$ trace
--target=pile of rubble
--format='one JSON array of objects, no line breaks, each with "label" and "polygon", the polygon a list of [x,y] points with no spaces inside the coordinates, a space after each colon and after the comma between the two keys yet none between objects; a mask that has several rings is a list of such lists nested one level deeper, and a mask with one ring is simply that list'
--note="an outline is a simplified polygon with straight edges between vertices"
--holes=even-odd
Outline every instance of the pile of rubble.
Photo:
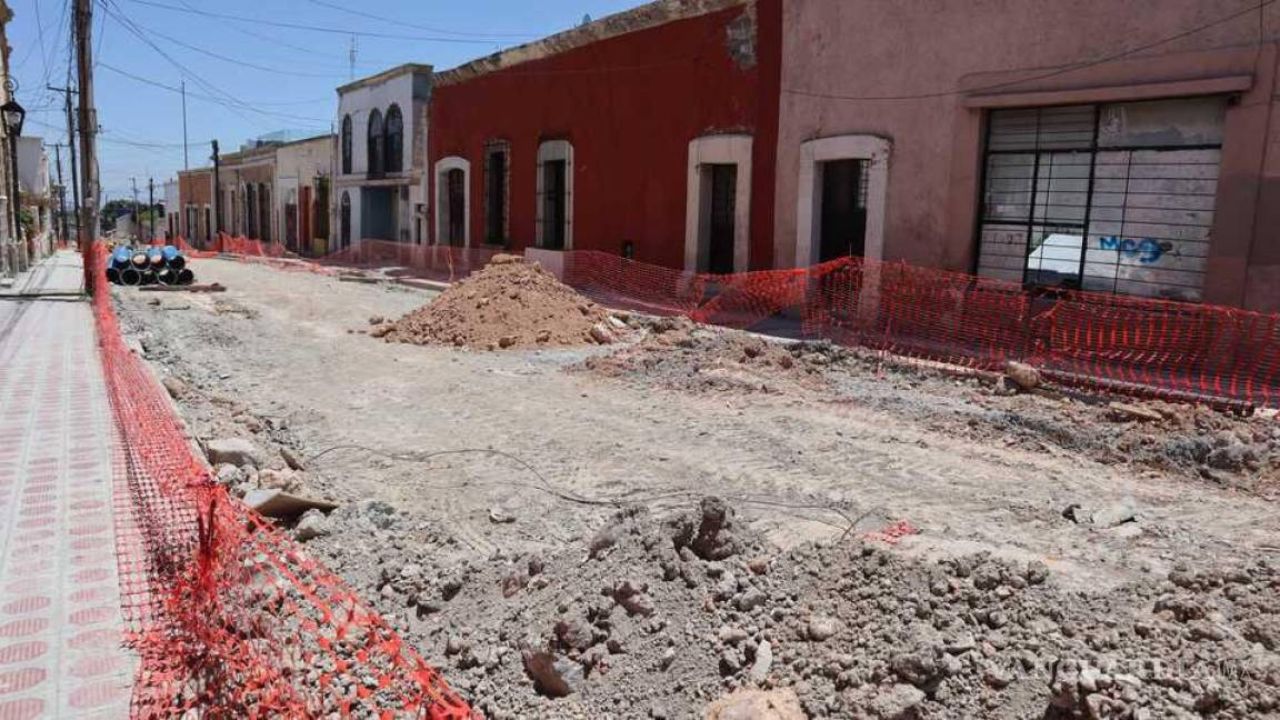
[{"label": "pile of rubble", "polygon": [[631,317],[629,323],[645,333],[641,341],[609,355],[588,358],[579,367],[594,373],[614,378],[638,380],[689,393],[727,391],[772,393],[796,386],[816,389],[829,386],[825,372],[844,363],[847,352],[828,342],[803,342],[785,343],[746,333],[696,324],[682,317],[647,318]]},{"label": "pile of rubble", "polygon": [[1128,718],[1192,717],[1255,718],[1280,713],[1280,568],[1265,560],[1196,573],[1185,568],[1102,595],[1069,592],[1056,586],[1046,564],[1005,562],[983,554],[923,563],[860,540],[779,552],[736,523],[732,506],[709,497],[693,512],[662,519],[639,507],[620,511],[592,537],[556,552],[472,559],[424,546],[433,537],[421,523],[381,502],[342,508],[329,518],[334,533],[308,545],[352,581],[417,644],[486,717],[744,717],[745,707],[772,707],[773,717],[967,718],[971,717]]},{"label": "pile of rubble", "polygon": [[528,263],[518,256],[498,255],[481,271],[453,285],[430,303],[390,323],[375,317],[370,335],[392,341],[420,344],[440,344],[484,350],[612,343],[626,326],[597,305],[562,283],[536,263]]},{"label": "pile of rubble", "polygon": [[[811,392],[916,419],[941,433],[1040,451],[1050,447],[1080,454],[1104,464],[1141,466],[1198,478],[1267,495],[1280,493],[1280,423],[1261,415],[1245,416],[1198,405],[1108,397],[1047,385],[1033,366],[1010,362],[1003,373],[973,372],[825,342],[786,341],[696,324],[683,318],[627,318],[643,339],[611,354],[588,358],[576,368],[618,380],[694,394],[713,392],[762,393]],[[932,401],[918,402],[922,389]]]}]

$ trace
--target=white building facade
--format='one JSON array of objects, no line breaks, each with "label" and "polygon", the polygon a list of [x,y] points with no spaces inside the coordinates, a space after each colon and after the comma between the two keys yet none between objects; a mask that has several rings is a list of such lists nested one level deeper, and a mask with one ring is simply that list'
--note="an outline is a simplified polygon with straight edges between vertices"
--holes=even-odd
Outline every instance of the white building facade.
[{"label": "white building facade", "polygon": [[163,199],[165,218],[163,234],[166,241],[171,241],[181,233],[179,228],[181,208],[178,179],[165,180],[163,186],[164,190]]},{"label": "white building facade", "polygon": [[426,108],[430,99],[433,71],[430,65],[408,64],[338,87],[337,144],[334,160],[334,196],[335,216],[332,249],[341,249],[366,239],[418,244],[428,242],[426,178]]},{"label": "white building facade", "polygon": [[334,153],[334,136],[328,134],[281,145],[276,150],[275,196],[278,204],[276,210],[277,226],[275,235],[290,251],[306,255],[318,256],[328,253],[331,204],[330,200]]},{"label": "white building facade", "polygon": [[33,263],[52,252],[53,234],[54,202],[50,178],[48,154],[40,137],[24,136],[18,138],[18,176],[23,210],[30,215],[31,223],[28,239],[29,261]]}]

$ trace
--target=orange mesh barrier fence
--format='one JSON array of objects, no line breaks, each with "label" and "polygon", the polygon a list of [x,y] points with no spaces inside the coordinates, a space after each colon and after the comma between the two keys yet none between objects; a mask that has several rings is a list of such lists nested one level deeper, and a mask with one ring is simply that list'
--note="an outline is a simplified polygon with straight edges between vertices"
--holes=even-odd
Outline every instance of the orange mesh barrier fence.
[{"label": "orange mesh barrier fence", "polygon": [[690,314],[705,301],[705,281],[703,276],[684,271],[633,262],[616,255],[591,251],[576,251],[564,253],[564,267],[563,280],[583,294],[604,305],[661,315]]},{"label": "orange mesh barrier fence", "polygon": [[507,252],[499,248],[469,248],[439,245],[419,245],[378,240],[365,240],[329,254],[314,261],[320,265],[337,267],[379,269],[391,275],[410,276],[447,282],[457,281],[484,267],[494,255]]},{"label": "orange mesh barrier fence", "polygon": [[641,264],[602,253],[582,251],[566,253],[564,281],[605,304],[683,314],[700,322],[886,350],[897,354],[994,371],[1013,359],[1031,363],[1061,382],[1143,395],[1280,407],[1280,317],[1228,308],[1076,291],[1030,291],[1017,284],[895,263],[846,258],[803,269],[752,272],[727,275],[702,275]]},{"label": "orange mesh barrier fence", "polygon": [[287,250],[280,244],[220,233],[214,239],[207,250],[196,249],[180,236],[172,243],[191,257],[202,258],[229,255],[240,261],[268,264],[276,268],[331,274],[343,270],[377,270],[391,277],[412,277],[445,282],[457,281],[484,267],[494,255],[509,252],[499,248],[471,248],[431,245],[418,245],[379,240],[366,240],[318,258],[305,258]]},{"label": "orange mesh barrier fence", "polygon": [[[1078,291],[1029,290],[1018,284],[895,263],[845,257],[808,268],[713,275],[655,266],[596,251],[562,252],[563,281],[604,305],[662,315],[686,315],[698,322],[867,347],[979,369],[998,370],[1010,359],[1033,363],[1060,382],[1163,397],[1280,407],[1280,317],[1228,308]],[[454,281],[478,270],[501,250],[365,241],[315,261],[291,260],[289,269],[400,268],[400,274]],[[247,260],[287,257],[279,246],[225,237],[219,247]]]},{"label": "orange mesh barrier fence", "polygon": [[1222,307],[1184,304],[1081,293],[1075,293],[1059,298],[1040,316],[1042,345],[1036,359],[1046,369],[1066,374],[1069,380],[1080,383],[1100,382],[1123,386],[1155,388],[1168,395],[1229,399],[1262,406],[1280,406],[1280,317]]},{"label": "orange mesh barrier fence", "polygon": [[[131,642],[141,657],[133,698],[134,717],[285,718],[327,717],[463,719],[474,715],[432,668],[340,580],[308,555],[306,550],[211,481],[208,468],[194,452],[164,392],[143,362],[125,346],[108,292],[101,289],[92,297],[102,359],[120,444],[116,501],[122,593]],[[100,244],[87,251],[85,261],[101,274],[106,250]]]}]

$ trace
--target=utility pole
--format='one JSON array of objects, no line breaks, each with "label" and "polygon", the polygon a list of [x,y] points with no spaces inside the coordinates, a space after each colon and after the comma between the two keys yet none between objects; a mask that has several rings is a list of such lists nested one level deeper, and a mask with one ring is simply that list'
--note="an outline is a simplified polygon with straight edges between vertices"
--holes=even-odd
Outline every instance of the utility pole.
[{"label": "utility pole", "polygon": [[57,173],[57,181],[59,189],[59,213],[61,221],[61,237],[64,244],[69,243],[69,227],[66,206],[66,189],[63,183],[62,167],[60,153],[61,144],[54,144]]},{"label": "utility pole", "polygon": [[156,214],[154,196],[154,182],[153,178],[148,178],[149,204],[149,241],[154,241],[156,237],[155,232],[155,216]]},{"label": "utility pole", "polygon": [[133,220],[135,244],[141,244],[141,222],[140,209],[138,197],[138,190],[136,182],[136,178],[131,177],[131,181],[134,204]]},{"label": "utility pole", "polygon": [[[94,241],[99,230],[98,213],[99,188],[97,172],[96,141],[97,124],[94,103],[91,31],[92,27],[92,0],[74,0],[74,20],[75,44],[78,75],[81,179],[83,183],[83,199],[81,221],[79,233],[82,253]],[[96,274],[86,265],[86,289],[92,291]]]},{"label": "utility pole", "polygon": [[187,117],[186,103],[185,84],[185,78],[181,83],[182,112],[183,128],[184,170],[189,170],[188,152]]},{"label": "utility pole", "polygon": [[72,109],[71,96],[74,91],[70,88],[58,88],[47,86],[51,90],[65,93],[65,107],[67,119],[68,142],[70,153],[70,166],[72,182],[73,204],[74,215],[76,219],[77,233],[77,238],[79,241],[79,230],[82,221],[81,210],[79,176],[77,165],[76,134],[76,126]]},{"label": "utility pole", "polygon": [[212,195],[214,202],[215,228],[215,236],[223,232],[223,220],[222,195],[220,189],[220,158],[218,141],[216,139],[211,141],[212,149],[212,154],[211,159],[213,163],[213,182]]}]

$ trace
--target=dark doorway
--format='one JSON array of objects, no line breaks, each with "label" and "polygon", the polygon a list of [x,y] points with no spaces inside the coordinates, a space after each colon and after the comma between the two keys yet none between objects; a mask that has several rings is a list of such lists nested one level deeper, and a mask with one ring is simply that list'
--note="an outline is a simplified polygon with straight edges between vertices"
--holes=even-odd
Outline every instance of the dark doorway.
[{"label": "dark doorway", "polygon": [[487,155],[486,178],[486,229],[485,240],[486,244],[505,245],[507,237],[507,152],[503,150],[490,150]]},{"label": "dark doorway", "polygon": [[253,186],[249,185],[246,189],[245,198],[246,230],[245,235],[251,239],[255,239],[258,233],[256,222],[257,217],[256,206],[256,193]]},{"label": "dark doorway", "polygon": [[298,250],[302,252],[310,252],[313,238],[312,215],[312,187],[304,186],[300,188],[298,209],[296,209],[298,230],[297,232]]},{"label": "dark doorway", "polygon": [[340,203],[340,220],[339,243],[340,247],[344,248],[349,246],[351,242],[352,216],[352,211],[349,193],[343,192]]},{"label": "dark doorway", "polygon": [[329,235],[329,186],[327,178],[317,178],[316,197],[314,207],[313,237],[328,239]]},{"label": "dark doorway", "polygon": [[710,169],[710,212],[708,232],[708,260],[707,271],[716,274],[725,274],[734,272],[734,255],[737,164],[711,164]]},{"label": "dark doorway", "polygon": [[867,160],[843,159],[821,163],[822,185],[820,224],[819,263],[847,256],[863,256],[865,252],[866,206],[866,180]]},{"label": "dark doorway", "polygon": [[455,168],[447,171],[445,176],[446,188],[447,216],[445,244],[460,247],[465,245],[465,232],[466,214],[465,191],[466,173],[461,169]]},{"label": "dark doorway", "polygon": [[207,246],[211,239],[211,210],[207,206],[204,210],[204,230],[203,234],[204,244]]},{"label": "dark doorway", "polygon": [[271,242],[272,238],[271,225],[272,227],[272,217],[271,198],[270,191],[266,184],[259,184],[259,204],[258,202],[260,239],[263,242]]},{"label": "dark doorway", "polygon": [[565,160],[548,160],[543,163],[543,179],[542,248],[562,251],[565,247],[566,232],[567,200],[566,173],[567,165]]},{"label": "dark doorway", "polygon": [[361,189],[361,224],[360,231],[361,239],[375,239],[393,241],[397,239],[395,227],[397,216],[397,202],[398,194],[395,188],[385,187],[366,187]]},{"label": "dark doorway", "polygon": [[285,240],[287,249],[295,251],[298,250],[298,232],[299,230],[297,220],[298,205],[293,203],[286,203],[284,210],[285,214]]}]

